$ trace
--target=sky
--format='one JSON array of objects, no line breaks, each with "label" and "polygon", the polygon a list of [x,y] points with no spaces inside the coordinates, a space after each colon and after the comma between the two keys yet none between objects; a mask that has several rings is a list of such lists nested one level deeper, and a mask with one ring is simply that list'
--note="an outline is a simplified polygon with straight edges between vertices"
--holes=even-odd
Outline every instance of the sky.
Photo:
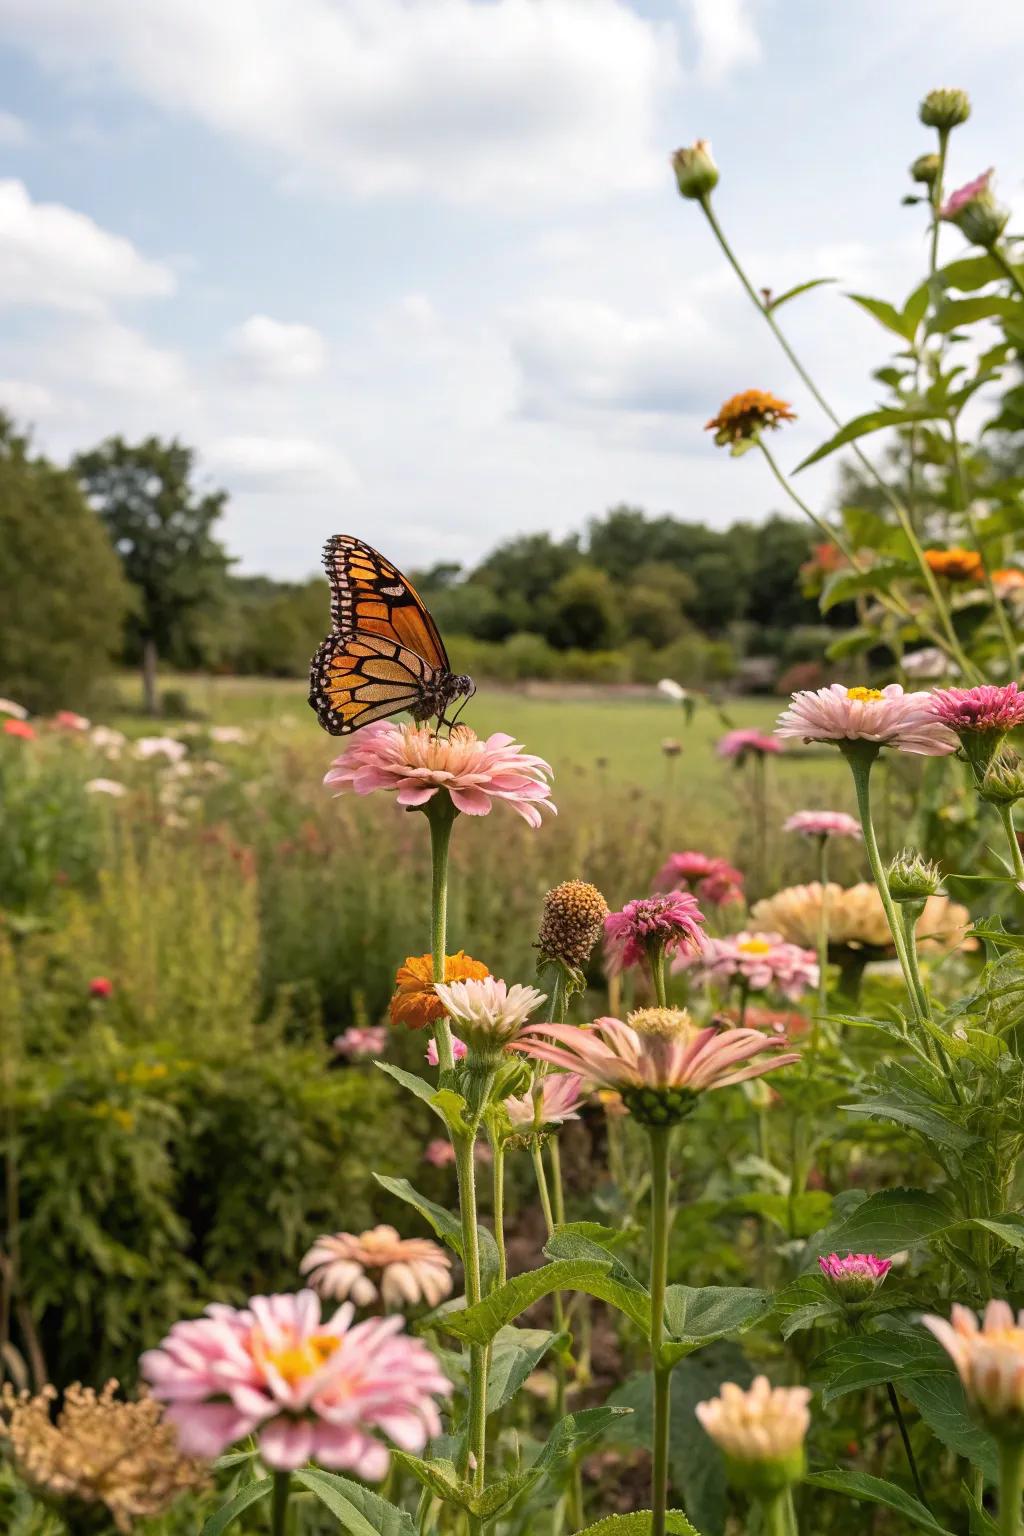
[{"label": "sky", "polygon": [[[995,163],[1001,196],[1024,213],[1024,3],[1008,0],[552,0],[0,0],[0,405],[33,430],[37,446],[60,459],[111,434],[177,436],[198,450],[200,480],[231,492],[222,532],[240,571],[296,580],[312,573],[330,532],[358,533],[404,566],[476,561],[504,537],[545,529],[562,535],[620,501],[717,525],[765,516],[782,502],[759,455],[731,461],[702,429],[723,398],[751,385],[791,399],[800,418],[776,443],[781,460],[793,467],[829,430],[723,263],[699,210],[676,194],[668,156],[677,145],[708,137],[722,174],[714,206],[756,283],[778,291],[809,277],[837,278],[780,314],[840,414],[869,408],[880,392],[869,373],[886,359],[886,335],[843,295],[854,290],[900,300],[918,282],[926,252],[922,210],[900,207],[913,157],[933,146],[915,105],[935,85],[966,87],[975,112],[952,141],[953,185]],[[801,493],[826,507],[834,473],[825,465],[800,476]],[[947,229],[942,250],[952,259],[963,239]]]}]

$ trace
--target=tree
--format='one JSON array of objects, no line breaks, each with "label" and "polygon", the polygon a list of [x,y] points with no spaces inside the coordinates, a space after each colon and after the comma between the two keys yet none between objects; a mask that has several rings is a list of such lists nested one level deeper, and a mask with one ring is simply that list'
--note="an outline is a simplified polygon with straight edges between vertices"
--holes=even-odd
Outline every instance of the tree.
[{"label": "tree", "polygon": [[478,566],[469,579],[471,583],[479,583],[490,589],[498,599],[498,606],[488,627],[475,631],[482,638],[498,640],[520,630],[541,631],[550,617],[549,600],[558,581],[580,563],[578,539],[574,536],[556,543],[547,532],[516,537],[499,546]]},{"label": "tree", "polygon": [[624,639],[624,627],[615,588],[606,572],[582,565],[566,573],[556,584],[552,591],[547,636],[551,644],[558,649],[576,648],[593,651],[613,648]]},{"label": "tree", "polygon": [[93,505],[105,523],[139,601],[129,627],[141,660],[145,709],[157,713],[157,660],[177,653],[184,658],[197,637],[196,624],[222,597],[229,558],[211,531],[222,514],[228,496],[222,491],[198,492],[192,484],[194,452],[175,440],[166,444],[153,436],[134,446],[117,436],[75,459],[72,465]]},{"label": "tree", "polygon": [[132,598],[104,526],[87,503],[73,474],[31,454],[28,440],[19,435],[9,418],[0,413],[0,691],[36,711],[88,707],[90,696],[121,646],[124,618]]}]

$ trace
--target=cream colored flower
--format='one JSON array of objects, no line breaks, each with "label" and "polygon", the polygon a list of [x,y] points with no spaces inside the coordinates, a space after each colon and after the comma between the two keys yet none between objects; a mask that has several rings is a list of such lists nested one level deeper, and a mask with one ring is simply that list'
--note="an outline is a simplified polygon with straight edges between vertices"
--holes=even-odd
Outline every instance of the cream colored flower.
[{"label": "cream colored flower", "polygon": [[789,1463],[802,1456],[803,1444],[810,1422],[809,1402],[813,1393],[805,1387],[773,1388],[765,1376],[757,1376],[748,1392],[733,1383],[723,1383],[720,1397],[696,1404],[695,1410],[702,1427],[728,1457],[735,1461]]},{"label": "cream colored flower", "polygon": [[950,1322],[933,1315],[923,1316],[922,1321],[953,1359],[969,1400],[994,1429],[1007,1428],[1007,1420],[1020,1421],[1024,1411],[1024,1310],[1015,1316],[1006,1301],[994,1300],[988,1303],[980,1329],[975,1311],[959,1305],[953,1305]]},{"label": "cream colored flower", "polygon": [[450,1259],[438,1245],[427,1239],[402,1239],[392,1226],[380,1225],[359,1235],[344,1233],[320,1236],[300,1263],[300,1271],[322,1297],[337,1300],[351,1299],[358,1306],[371,1305],[380,1296],[386,1309],[396,1311],[423,1301],[433,1308],[451,1292]]},{"label": "cream colored flower", "polygon": [[[826,895],[829,946],[835,947],[889,949],[892,941],[883,905],[873,882],[863,882],[847,889],[829,882]],[[814,947],[817,943],[822,903],[822,887],[819,881],[784,889],[753,905],[750,925],[755,931],[779,933],[791,943]],[[918,946],[923,953],[943,952],[961,946],[965,949],[976,949],[978,941],[965,937],[972,918],[966,908],[941,895],[929,896],[917,925]]]}]

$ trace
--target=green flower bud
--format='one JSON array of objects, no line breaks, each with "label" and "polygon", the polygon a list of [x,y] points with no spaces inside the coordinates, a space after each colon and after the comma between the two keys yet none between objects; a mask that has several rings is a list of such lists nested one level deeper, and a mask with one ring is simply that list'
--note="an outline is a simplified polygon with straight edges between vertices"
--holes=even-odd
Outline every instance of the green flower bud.
[{"label": "green flower bud", "polygon": [[995,757],[988,766],[979,786],[979,795],[985,801],[994,805],[1011,806],[1024,797],[1024,760],[1012,749],[1006,748]]},{"label": "green flower bud", "polygon": [[1003,234],[1009,219],[1009,210],[997,203],[991,192],[985,192],[970,200],[952,216],[952,220],[971,244],[990,250]]},{"label": "green flower bud", "polygon": [[919,155],[909,168],[910,174],[914,181],[931,187],[938,177],[940,170],[940,157],[936,152]]},{"label": "green flower bud", "polygon": [[937,865],[925,860],[916,850],[905,849],[891,861],[887,874],[887,887],[894,901],[901,902],[923,901],[938,891],[941,883],[941,874]]},{"label": "green flower bud", "polygon": [[925,125],[946,132],[966,122],[969,118],[971,109],[969,97],[964,90],[947,88],[933,90],[921,101],[919,108],[919,119]]},{"label": "green flower bud", "polygon": [[728,1455],[724,1457],[727,1478],[732,1486],[756,1498],[769,1498],[802,1481],[807,1469],[805,1452],[802,1447],[786,1456],[758,1461],[747,1460]]},{"label": "green flower bud", "polygon": [[712,157],[710,141],[700,139],[691,147],[678,149],[671,158],[676,177],[679,191],[682,196],[689,199],[700,200],[712,192],[719,180],[719,172]]}]

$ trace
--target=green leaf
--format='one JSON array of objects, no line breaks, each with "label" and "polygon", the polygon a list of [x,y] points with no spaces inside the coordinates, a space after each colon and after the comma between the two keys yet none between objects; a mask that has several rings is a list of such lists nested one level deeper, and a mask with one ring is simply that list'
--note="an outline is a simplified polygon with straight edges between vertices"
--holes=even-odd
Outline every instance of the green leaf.
[{"label": "green leaf", "polygon": [[762,1192],[752,1192],[734,1197],[724,1202],[721,1208],[723,1214],[740,1213],[758,1215],[771,1222],[788,1237],[808,1236],[817,1230],[829,1219],[833,1203],[831,1194],[821,1190],[805,1192],[792,1198],[788,1195]]},{"label": "green leaf", "polygon": [[772,299],[765,307],[766,311],[771,313],[798,296],[819,286],[835,282],[837,279],[829,277],[824,277],[807,281],[790,288],[776,298]]},{"label": "green leaf", "polygon": [[427,1460],[407,1452],[392,1450],[391,1455],[394,1463],[407,1469],[422,1486],[444,1501],[463,1509],[475,1512],[477,1493],[472,1483],[461,1478],[453,1462],[443,1458]]},{"label": "green leaf", "polygon": [[[653,1516],[651,1511],[639,1511],[628,1514],[608,1516],[580,1532],[578,1536],[650,1536]],[[701,1536],[682,1513],[669,1510],[666,1514],[666,1536]]]},{"label": "green leaf", "polygon": [[991,1482],[998,1476],[998,1455],[994,1438],[973,1420],[968,1409],[963,1387],[958,1376],[951,1370],[945,1375],[936,1374],[905,1379],[900,1389],[912,1403],[938,1439],[957,1454],[965,1457],[982,1470]]},{"label": "green leaf", "polygon": [[947,264],[936,272],[936,277],[943,286],[963,291],[971,291],[1003,277],[1002,269],[992,256],[986,255],[963,258]]},{"label": "green leaf", "polygon": [[754,1288],[724,1287],[692,1287],[674,1285],[667,1287],[665,1310],[666,1327],[673,1341],[664,1347],[666,1361],[673,1363],[695,1350],[728,1335],[745,1332],[770,1314],[774,1299],[771,1292]]},{"label": "green leaf", "polygon": [[602,1262],[569,1260],[557,1261],[515,1277],[476,1305],[438,1320],[438,1326],[458,1337],[483,1345],[489,1343],[500,1329],[541,1298],[558,1290],[579,1290],[605,1301],[623,1311],[647,1335],[650,1330],[649,1300],[645,1292],[635,1292],[612,1277],[613,1262],[606,1257]]},{"label": "green leaf", "polygon": [[562,1348],[569,1343],[569,1336],[540,1329],[520,1329],[509,1326],[499,1330],[494,1339],[490,1360],[487,1391],[486,1411],[489,1415],[496,1412],[514,1397],[526,1379],[549,1350]]},{"label": "green leaf", "polygon": [[911,1377],[918,1379],[930,1375],[949,1375],[952,1369],[949,1357],[931,1336],[922,1330],[904,1331],[886,1330],[870,1334],[854,1335],[841,1340],[817,1357],[812,1366],[813,1374],[825,1373],[826,1385],[822,1395],[822,1405],[826,1406],[849,1393],[888,1382],[899,1383]]},{"label": "green leaf", "polygon": [[999,1536],[999,1529],[995,1521],[984,1509],[975,1497],[973,1490],[964,1482],[961,1486],[961,1496],[969,1515],[970,1529],[970,1536]]},{"label": "green leaf", "polygon": [[832,1471],[809,1474],[803,1479],[808,1485],[836,1493],[845,1494],[858,1501],[866,1501],[889,1508],[932,1536],[951,1536],[948,1528],[940,1524],[925,1506],[894,1484],[862,1472],[852,1472],[836,1469]]},{"label": "green leaf", "polygon": [[1011,1247],[1017,1250],[1024,1249],[1024,1217],[1011,1213],[1007,1213],[988,1218],[973,1218],[967,1225],[984,1229],[994,1234]]},{"label": "green leaf", "polygon": [[961,1152],[978,1143],[980,1139],[942,1113],[939,1108],[922,1098],[914,1099],[894,1091],[840,1107],[849,1114],[889,1120],[919,1132],[929,1141],[954,1151]]},{"label": "green leaf", "polygon": [[[375,1173],[374,1178],[381,1187],[419,1212],[433,1229],[436,1235],[464,1260],[461,1222],[453,1213],[422,1195],[405,1178],[395,1178]],[[487,1289],[498,1276],[500,1262],[496,1242],[488,1228],[481,1223],[478,1228],[478,1236],[482,1285]]]},{"label": "green leaf", "polygon": [[910,326],[907,318],[889,302],[865,296],[851,293],[846,296],[870,314],[887,329],[908,341],[912,341],[917,328],[916,324]]},{"label": "green leaf", "polygon": [[810,1273],[796,1279],[775,1296],[773,1311],[780,1324],[780,1329],[783,1339],[787,1340],[796,1332],[810,1328],[820,1323],[838,1323],[845,1315],[843,1308],[819,1273]]},{"label": "green leaf", "polygon": [[292,1473],[293,1481],[311,1492],[337,1519],[348,1536],[415,1536],[416,1526],[411,1515],[366,1487],[336,1474],[313,1468],[305,1468]]},{"label": "green leaf", "polygon": [[202,1527],[201,1536],[220,1536],[235,1519],[254,1504],[270,1495],[274,1485],[272,1476],[247,1484],[240,1489],[231,1500],[208,1519]]},{"label": "green leaf", "polygon": [[919,1189],[901,1187],[882,1191],[861,1202],[849,1215],[820,1234],[817,1243],[819,1254],[841,1249],[856,1252],[873,1252],[884,1257],[927,1242],[932,1236],[947,1229],[956,1219],[947,1201],[938,1195]]},{"label": "green leaf", "polygon": [[927,311],[930,294],[930,283],[926,280],[917,287],[909,296],[904,306],[902,314],[906,329],[905,333],[911,341],[915,338],[917,330]]},{"label": "green leaf", "polygon": [[630,1293],[637,1309],[636,1317],[648,1317],[649,1296],[646,1288],[633,1274],[612,1249],[609,1232],[613,1242],[617,1234],[596,1224],[579,1223],[558,1226],[544,1247],[545,1255],[554,1260],[571,1260],[589,1262],[611,1262],[610,1278],[626,1292]]},{"label": "green leaf", "polygon": [[919,421],[938,419],[938,413],[929,406],[881,409],[858,416],[849,422],[797,466],[797,472],[823,459],[848,443],[868,434],[893,426]]},{"label": "green leaf", "polygon": [[458,1134],[467,1134],[471,1128],[465,1117],[466,1101],[461,1095],[448,1088],[440,1089],[433,1083],[388,1062],[377,1060],[374,1065],[391,1077],[432,1109],[450,1130]]},{"label": "green leaf", "polygon": [[930,323],[928,329],[930,334],[945,334],[961,326],[975,323],[982,320],[999,318],[1008,319],[1022,316],[1021,300],[1003,295],[979,295],[972,298],[960,300],[949,300],[943,303]]}]

